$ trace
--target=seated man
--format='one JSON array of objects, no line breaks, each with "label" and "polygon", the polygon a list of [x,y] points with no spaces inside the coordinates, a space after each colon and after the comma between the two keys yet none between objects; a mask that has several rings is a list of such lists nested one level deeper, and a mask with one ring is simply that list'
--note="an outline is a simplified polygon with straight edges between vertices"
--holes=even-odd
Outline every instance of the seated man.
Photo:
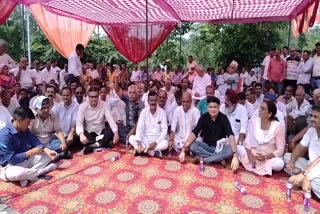
[{"label": "seated man", "polygon": [[130,136],[129,143],[134,147],[136,155],[144,153],[148,153],[151,156],[162,157],[161,151],[168,149],[167,133],[168,127],[167,122],[166,115],[163,109],[158,106],[158,96],[155,91],[150,91],[148,95],[148,99],[149,107],[146,107],[142,110],[139,118],[135,135]]},{"label": "seated man", "polygon": [[202,99],[197,105],[197,107],[200,111],[201,115],[206,113],[208,112],[207,107],[207,99],[210,97],[218,97],[216,98],[220,99],[220,93],[217,89],[216,91],[213,86],[209,85],[206,88],[206,98]]},{"label": "seated man", "polygon": [[170,106],[173,112],[174,112],[176,108],[182,105],[181,101],[183,92],[182,91],[181,89],[176,88],[176,90],[174,94],[174,98],[175,98],[173,102],[172,102]]},{"label": "seated man", "polygon": [[307,126],[308,121],[310,118],[311,106],[309,102],[303,97],[305,97],[305,93],[304,89],[298,89],[297,88],[296,93],[295,97],[297,99],[292,101],[287,105],[288,117],[288,136],[292,135],[293,136],[300,132],[302,130]]},{"label": "seated man", "polygon": [[61,128],[59,120],[54,112],[50,110],[50,103],[49,98],[44,96],[40,96],[34,101],[33,107],[35,114],[35,119],[32,124],[31,131],[43,144],[46,147],[57,152],[59,155],[59,159],[71,159],[72,157],[70,151],[67,150],[67,145],[65,141],[64,135]]},{"label": "seated man", "polygon": [[[319,138],[320,128],[320,106],[312,106],[311,126],[298,145],[294,149],[292,153],[285,153],[284,159],[286,166],[285,172],[289,174],[297,174],[292,176],[289,180],[295,185],[302,186],[304,191],[308,191],[312,190],[319,199],[320,197],[320,142]],[[309,161],[304,158],[303,157],[308,150]]]},{"label": "seated man", "polygon": [[159,97],[158,103],[159,107],[163,109],[166,115],[167,119],[168,126],[170,126],[172,121],[172,115],[173,113],[171,108],[171,104],[172,103],[168,102],[168,96],[166,91],[161,89],[159,92],[159,94],[158,99]]},{"label": "seated man", "polygon": [[189,92],[184,92],[182,96],[182,106],[177,107],[175,111],[174,110],[174,114],[171,127],[170,138],[169,150],[172,150],[172,148],[177,152],[181,149],[189,136],[191,132],[196,126],[200,117],[200,113],[198,109],[193,105],[192,104],[192,99],[191,94],[187,93]]},{"label": "seated man", "polygon": [[254,112],[254,107],[248,100],[247,102],[246,95],[244,92],[239,92],[238,94],[239,104],[243,105],[246,109],[248,114],[248,119],[250,119]]},{"label": "seated man", "polygon": [[[208,106],[208,113],[201,115],[196,127],[193,130],[182,147],[181,152],[179,158],[182,163],[185,158],[185,154],[186,150],[190,147],[191,152],[198,156],[194,159],[194,163],[199,161],[199,156],[204,158],[205,163],[215,163],[220,162],[223,166],[227,166],[225,160],[233,156],[231,167],[233,171],[239,168],[239,163],[237,153],[237,147],[235,139],[230,123],[228,119],[224,114],[219,111],[220,105],[220,101],[217,97],[212,97],[207,100]],[[194,141],[200,132],[203,139],[203,141]]]},{"label": "seated man", "polygon": [[68,146],[69,146],[74,143],[74,139],[76,126],[76,119],[78,111],[79,106],[76,102],[76,101],[72,100],[72,90],[70,87],[66,86],[64,88],[63,86],[62,91],[61,90],[63,102],[58,104],[54,107],[52,111],[55,113],[60,122],[64,137],[66,140]]},{"label": "seated man", "polygon": [[128,87],[129,102],[129,106],[127,103],[125,110],[126,114],[126,126],[123,126],[119,125],[119,130],[120,142],[124,143],[125,141],[126,143],[126,138],[128,138],[136,133],[136,128],[140,113],[144,107],[142,101],[138,101],[138,88],[136,85],[132,85]]},{"label": "seated man", "polygon": [[9,112],[13,117],[13,114],[16,108],[20,106],[18,101],[17,100],[17,99],[11,97],[11,93],[10,90],[4,90],[1,92],[1,96],[0,105],[4,106]]},{"label": "seated man", "polygon": [[296,98],[293,96],[294,88],[292,85],[288,85],[285,89],[284,95],[282,95],[278,97],[278,101],[279,101],[283,103],[287,106],[291,101],[296,101]]},{"label": "seated man", "polygon": [[0,178],[5,181],[19,181],[22,188],[23,187],[27,186],[28,182],[36,180],[38,176],[45,174],[57,168],[57,164],[49,163],[57,157],[57,153],[54,151],[44,147],[44,145],[30,132],[28,128],[32,120],[35,118],[33,112],[28,108],[18,107],[13,113],[14,118],[13,122],[8,123],[6,127],[0,130],[0,165],[2,166]]},{"label": "seated man", "polygon": [[211,77],[206,73],[205,72],[202,66],[197,66],[197,68],[196,70],[198,75],[195,78],[193,83],[192,92],[192,98],[196,103],[205,98],[206,96],[206,87],[209,85],[211,85]]},{"label": "seated man", "polygon": [[248,88],[245,93],[246,95],[246,97],[247,101],[251,103],[253,107],[254,111],[258,109],[259,109],[261,104],[256,100],[255,90],[252,88]]},{"label": "seated man", "polygon": [[237,144],[243,145],[242,144],[245,138],[247,130],[248,118],[248,114],[246,108],[237,101],[239,101],[237,93],[233,90],[231,89],[227,89],[225,99],[225,104],[221,105],[220,111],[224,114],[226,115],[230,122]]},{"label": "seated man", "polygon": [[[99,87],[91,86],[88,91],[89,100],[81,104],[79,107],[76,124],[76,132],[80,138],[80,142],[85,146],[83,153],[86,154],[93,152],[93,147],[101,147],[110,148],[119,141],[118,129],[116,124],[105,102],[99,100]],[[112,138],[114,140],[111,142]]]}]

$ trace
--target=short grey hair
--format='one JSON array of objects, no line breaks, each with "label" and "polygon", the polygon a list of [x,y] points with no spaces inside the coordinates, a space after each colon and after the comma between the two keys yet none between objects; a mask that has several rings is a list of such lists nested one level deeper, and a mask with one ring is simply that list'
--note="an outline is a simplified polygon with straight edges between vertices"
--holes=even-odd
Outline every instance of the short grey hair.
[{"label": "short grey hair", "polygon": [[134,90],[138,91],[138,87],[135,85],[131,85],[128,87],[128,91],[131,89],[136,89]]},{"label": "short grey hair", "polygon": [[6,41],[2,39],[0,39],[0,47],[5,46],[3,45],[7,45]]},{"label": "short grey hair", "polygon": [[318,88],[313,91],[313,95],[319,94],[320,92],[320,88]]}]

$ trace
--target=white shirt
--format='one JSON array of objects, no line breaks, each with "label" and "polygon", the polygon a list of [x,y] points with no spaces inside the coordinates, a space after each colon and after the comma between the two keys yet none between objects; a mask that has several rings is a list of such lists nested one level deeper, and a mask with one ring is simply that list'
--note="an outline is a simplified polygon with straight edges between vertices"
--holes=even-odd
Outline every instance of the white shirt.
[{"label": "white shirt", "polygon": [[47,69],[48,68],[44,68],[41,72],[42,78],[42,80],[48,84],[49,84],[52,79],[57,83],[58,83],[58,78],[57,73],[53,70],[51,68],[49,72]]},{"label": "white shirt", "polygon": [[255,111],[260,108],[261,104],[256,100],[257,101],[253,104],[251,103],[253,107],[254,111]]},{"label": "white shirt", "polygon": [[52,70],[56,73],[57,77],[61,71],[61,69],[57,66],[53,67],[52,65],[51,70]]},{"label": "white shirt", "polygon": [[250,119],[253,114],[255,110],[255,107],[252,105],[254,104],[252,104],[248,101],[246,101],[245,106],[247,110],[248,119]]},{"label": "white shirt", "polygon": [[43,82],[41,70],[37,71],[38,70],[34,69],[31,71],[33,72],[33,76],[35,80],[36,85],[42,84]]},{"label": "white shirt", "polygon": [[11,69],[15,67],[15,65],[14,60],[7,54],[5,53],[1,55],[0,56],[0,64],[4,64],[8,66],[10,70]]},{"label": "white shirt", "polygon": [[246,134],[247,130],[248,120],[248,114],[246,108],[242,105],[238,103],[234,111],[230,114],[226,114],[226,109],[225,104],[221,105],[220,110],[221,113],[225,114],[228,118],[234,134],[236,139],[238,139],[240,134],[241,133]]},{"label": "white shirt", "polygon": [[168,126],[171,125],[173,113],[173,110],[171,108],[171,103],[170,103],[167,101],[165,105],[162,109],[165,111],[167,120]]},{"label": "white shirt", "polygon": [[[192,98],[197,100],[201,100],[205,98],[206,96],[206,87],[209,85],[211,85],[211,78],[206,72],[201,78],[198,74],[195,78],[193,83],[192,94]],[[195,96],[196,92],[197,93],[201,96],[197,97]]]},{"label": "white shirt", "polygon": [[8,110],[8,109],[1,105],[0,106],[0,130],[6,126],[7,124],[11,122],[13,118],[12,117]]},{"label": "white shirt", "polygon": [[66,69],[60,70],[62,71],[58,74],[60,75],[59,79],[60,83],[60,88],[64,87],[66,84],[64,77],[69,74],[64,70]]},{"label": "white shirt", "polygon": [[70,55],[68,59],[68,70],[69,74],[73,74],[76,77],[80,76],[82,73],[82,67],[80,59],[80,56],[77,55],[76,51],[73,51]]},{"label": "white shirt", "polygon": [[69,134],[72,128],[73,124],[77,123],[76,122],[77,115],[79,106],[75,101],[72,101],[70,105],[67,107],[65,106],[63,102],[56,105],[52,110],[56,115],[60,122],[60,125],[65,137],[67,137]]},{"label": "white shirt", "polygon": [[150,112],[150,108],[148,107],[145,108],[141,111],[136,130],[136,134],[135,136],[137,140],[142,141],[148,141],[148,143],[156,142],[158,145],[163,139],[164,141],[167,137],[168,126],[167,123],[166,115],[163,109],[162,109],[158,106],[154,115]]},{"label": "white shirt", "polygon": [[[33,71],[28,68],[25,68],[27,69],[21,71],[20,80],[17,82],[21,82],[20,83],[23,88],[28,88],[32,87],[33,82],[32,79],[34,77],[33,75]],[[16,69],[9,70],[11,71],[9,72],[14,74],[14,76],[18,76],[17,75],[19,71],[19,68],[14,68]]]},{"label": "white shirt", "polygon": [[171,106],[170,106],[173,112],[175,111],[178,106],[179,108],[179,106],[175,100],[171,103]]},{"label": "white shirt", "polygon": [[257,82],[257,78],[254,74],[253,76],[249,75],[248,75],[246,79],[245,85],[246,84],[248,86],[250,86],[252,82]]},{"label": "white shirt", "polygon": [[93,69],[94,70],[88,69],[87,68],[87,73],[90,77],[91,76],[92,79],[98,79],[99,78],[99,74],[97,70]]},{"label": "white shirt", "polygon": [[[9,106],[8,105],[7,109],[12,116],[13,116],[13,114],[16,108],[20,106],[18,101],[16,100],[18,99],[12,98],[11,98]],[[0,105],[4,106],[3,105],[2,100],[0,100]]]},{"label": "white shirt", "polygon": [[293,101],[292,100],[289,104],[288,102],[287,109],[288,111],[290,116],[294,119],[298,118],[296,117],[304,116],[309,117],[311,114],[311,106],[309,102],[308,101],[304,99],[303,103],[301,105],[299,109],[297,100]]},{"label": "white shirt", "polygon": [[312,76],[315,77],[320,77],[320,56],[316,55],[315,55],[312,60],[313,64],[313,69]]},{"label": "white shirt", "polygon": [[137,82],[141,80],[141,71],[139,70],[135,71],[137,70],[133,70],[131,74],[130,81],[133,82]]},{"label": "white shirt", "polygon": [[312,58],[309,58],[306,62],[300,61],[298,68],[299,72],[298,77],[297,84],[310,84],[310,82],[312,71],[313,65]]},{"label": "white shirt", "polygon": [[200,116],[200,111],[193,105],[191,105],[191,108],[186,112],[184,111],[182,106],[177,107],[175,111],[174,112],[173,118],[171,126],[171,131],[175,132],[174,142],[175,146],[175,147],[182,148],[182,147],[192,131],[196,126],[201,115]]},{"label": "white shirt", "polygon": [[165,90],[167,93],[168,97],[172,95],[174,95],[174,93],[175,87],[173,86],[172,85],[169,91],[166,90],[166,87],[163,87],[162,90]]},{"label": "white shirt", "polygon": [[268,70],[270,61],[270,57],[269,55],[265,57],[262,64],[264,67],[263,79],[268,80]]},{"label": "white shirt", "polygon": [[286,105],[279,101],[277,101],[276,104],[276,108],[281,111],[284,117],[286,118],[287,116],[287,110]]},{"label": "white shirt", "polygon": [[317,131],[314,127],[310,127],[300,142],[301,145],[305,147],[308,147],[309,159],[309,164],[310,164],[316,159],[320,156],[320,141]]},{"label": "white shirt", "polygon": [[249,76],[247,71],[244,72],[246,73],[240,73],[240,77],[242,80],[242,85],[246,84],[247,82],[247,80],[248,76]]}]

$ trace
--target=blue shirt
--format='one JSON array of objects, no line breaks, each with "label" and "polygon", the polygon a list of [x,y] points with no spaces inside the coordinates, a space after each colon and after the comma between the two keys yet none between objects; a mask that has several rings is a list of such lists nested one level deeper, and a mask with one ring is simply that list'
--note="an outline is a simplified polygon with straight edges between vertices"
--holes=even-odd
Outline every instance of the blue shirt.
[{"label": "blue shirt", "polygon": [[79,106],[75,101],[72,101],[70,105],[66,108],[63,102],[56,105],[53,109],[60,122],[60,125],[65,137],[67,137],[71,131],[73,124],[75,124]]},{"label": "blue shirt", "polygon": [[23,162],[26,158],[26,152],[31,149],[35,147],[44,147],[44,145],[31,133],[29,129],[27,131],[18,133],[17,131],[11,122],[9,123],[8,123],[6,127],[0,130],[0,165],[4,167],[8,164],[10,164],[15,165]]}]

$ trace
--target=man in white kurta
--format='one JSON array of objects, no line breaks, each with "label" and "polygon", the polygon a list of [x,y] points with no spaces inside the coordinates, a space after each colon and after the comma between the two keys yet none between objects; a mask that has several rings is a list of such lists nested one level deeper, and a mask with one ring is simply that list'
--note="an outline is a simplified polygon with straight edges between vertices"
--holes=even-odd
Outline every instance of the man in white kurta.
[{"label": "man in white kurta", "polygon": [[45,84],[50,84],[51,80],[54,80],[56,84],[57,82],[58,84],[58,76],[56,72],[52,69],[51,68],[51,63],[49,60],[46,64],[46,66],[41,72],[42,80],[47,83]]},{"label": "man in white kurta", "polygon": [[174,112],[173,121],[172,119],[170,138],[170,142],[169,147],[171,151],[172,148],[176,151],[180,150],[183,146],[192,131],[196,126],[200,117],[200,112],[192,103],[191,95],[187,92],[185,92],[182,96],[182,105],[176,108]]},{"label": "man in white kurta", "polygon": [[131,135],[129,139],[129,143],[134,147],[135,154],[139,154],[146,153],[152,156],[162,157],[161,151],[168,149],[167,132],[168,129],[166,115],[164,111],[158,105],[158,96],[155,92],[151,91],[148,95],[148,99],[149,107],[144,108],[141,112],[139,118],[135,135]]},{"label": "man in white kurta", "polygon": [[197,66],[196,70],[198,75],[195,78],[193,83],[192,94],[192,99],[196,100],[198,101],[203,99],[206,98],[206,87],[209,85],[211,85],[211,78],[208,74],[204,72],[204,70],[202,66]]}]

